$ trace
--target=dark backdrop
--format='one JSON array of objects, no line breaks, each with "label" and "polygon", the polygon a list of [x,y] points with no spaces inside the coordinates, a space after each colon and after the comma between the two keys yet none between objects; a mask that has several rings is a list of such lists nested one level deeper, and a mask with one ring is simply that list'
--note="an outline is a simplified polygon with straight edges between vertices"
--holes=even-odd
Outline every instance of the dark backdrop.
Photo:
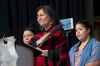
[{"label": "dark backdrop", "polygon": [[[25,27],[31,24],[32,23],[34,23],[34,25],[36,24],[35,21],[35,14],[34,12],[37,6],[38,7],[40,5],[46,5],[46,4],[51,6],[52,7],[56,10],[56,13],[59,19],[72,17],[74,18],[74,22],[79,19],[88,18],[88,17],[91,18],[93,17],[89,14],[92,14],[93,16],[92,11],[93,13],[93,8],[89,8],[93,6],[92,2],[93,4],[92,0],[0,0],[0,32],[2,32],[6,33],[6,32],[14,34],[17,38],[19,40],[21,40],[22,33],[24,28]],[[86,5],[88,5],[88,9],[87,7]]]}]

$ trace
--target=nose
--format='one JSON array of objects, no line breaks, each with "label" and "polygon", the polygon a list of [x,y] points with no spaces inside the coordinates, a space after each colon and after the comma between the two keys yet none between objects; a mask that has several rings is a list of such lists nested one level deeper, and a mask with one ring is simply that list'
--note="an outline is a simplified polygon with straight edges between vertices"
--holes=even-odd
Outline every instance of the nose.
[{"label": "nose", "polygon": [[76,35],[79,35],[81,33],[78,31],[76,31]]}]

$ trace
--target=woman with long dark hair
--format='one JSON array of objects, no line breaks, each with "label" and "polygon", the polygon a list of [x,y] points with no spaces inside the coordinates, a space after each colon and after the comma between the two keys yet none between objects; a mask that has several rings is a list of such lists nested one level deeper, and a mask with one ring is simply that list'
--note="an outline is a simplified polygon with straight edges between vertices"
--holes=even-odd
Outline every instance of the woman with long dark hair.
[{"label": "woman with long dark hair", "polygon": [[[43,28],[42,32],[39,32],[39,33],[35,35],[35,40],[41,39],[42,43],[41,43],[36,46],[40,48],[44,51],[41,52],[43,53],[35,57],[35,65],[38,66],[69,66],[68,61],[69,61],[68,59],[68,55],[66,50],[67,48],[67,44],[68,44],[66,36],[64,35],[62,27],[60,23],[57,19],[55,15],[55,13],[52,8],[46,5],[38,7],[36,11],[37,17],[37,21],[41,27],[42,28]],[[47,38],[44,40],[42,40],[43,36]]]}]

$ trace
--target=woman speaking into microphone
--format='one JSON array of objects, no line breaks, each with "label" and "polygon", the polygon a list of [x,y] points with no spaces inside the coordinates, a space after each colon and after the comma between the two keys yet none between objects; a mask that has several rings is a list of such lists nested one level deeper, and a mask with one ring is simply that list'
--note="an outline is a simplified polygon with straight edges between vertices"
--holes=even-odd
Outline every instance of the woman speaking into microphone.
[{"label": "woman speaking into microphone", "polygon": [[42,32],[37,33],[34,38],[36,41],[36,48],[38,48],[42,50],[42,53],[39,55],[33,58],[36,60],[34,60],[35,62],[35,66],[69,66],[68,54],[66,50],[67,48],[67,43],[68,45],[67,39],[63,32],[63,30],[58,20],[56,19],[55,14],[53,10],[53,9],[48,6],[44,5],[45,6],[41,6],[36,9],[37,19],[37,21],[41,27],[42,28],[45,30],[42,30]]}]

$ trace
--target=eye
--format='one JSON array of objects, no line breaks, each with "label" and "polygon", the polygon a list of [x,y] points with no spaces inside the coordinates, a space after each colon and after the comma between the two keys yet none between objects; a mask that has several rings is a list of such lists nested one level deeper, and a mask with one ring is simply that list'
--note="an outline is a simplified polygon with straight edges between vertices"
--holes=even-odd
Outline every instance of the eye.
[{"label": "eye", "polygon": [[84,29],[79,28],[80,31]]}]

